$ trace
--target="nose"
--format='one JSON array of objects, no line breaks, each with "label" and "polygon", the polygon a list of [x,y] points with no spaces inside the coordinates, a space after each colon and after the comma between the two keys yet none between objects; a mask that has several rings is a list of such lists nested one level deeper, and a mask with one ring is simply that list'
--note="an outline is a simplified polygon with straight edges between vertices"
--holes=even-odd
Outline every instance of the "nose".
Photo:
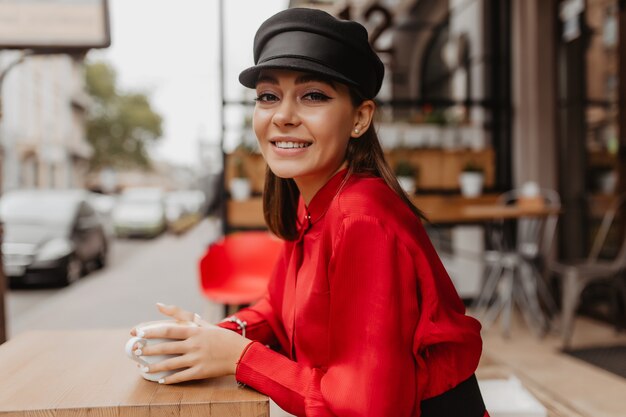
[{"label": "nose", "polygon": [[276,110],[273,116],[272,121],[276,126],[283,127],[292,126],[296,126],[300,124],[300,120],[297,109],[297,104],[291,99],[286,97],[281,100],[279,105],[274,109]]}]

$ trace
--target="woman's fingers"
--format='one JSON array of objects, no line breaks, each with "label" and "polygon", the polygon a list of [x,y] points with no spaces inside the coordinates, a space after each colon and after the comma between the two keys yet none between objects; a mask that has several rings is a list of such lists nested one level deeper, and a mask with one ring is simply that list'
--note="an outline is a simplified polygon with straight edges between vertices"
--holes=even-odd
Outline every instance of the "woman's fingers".
[{"label": "woman's fingers", "polygon": [[160,355],[183,354],[189,350],[185,341],[178,341],[176,342],[167,342],[148,345],[141,347],[141,355],[144,356]]},{"label": "woman's fingers", "polygon": [[196,368],[188,368],[161,379],[158,382],[161,384],[173,384],[193,380],[205,378],[194,369]]},{"label": "woman's fingers", "polygon": [[156,304],[160,312],[177,320],[182,321],[194,321],[195,315],[193,312],[188,311],[184,310],[177,306],[173,305],[167,305],[160,303]]},{"label": "woman's fingers", "polygon": [[179,340],[186,339],[195,334],[199,327],[185,326],[179,326],[174,324],[170,326],[165,326],[157,328],[150,328],[142,330],[137,331],[137,336],[147,339],[163,338],[166,339],[177,339]]},{"label": "woman's fingers", "polygon": [[193,322],[201,326],[209,325],[209,323],[203,320],[200,315],[180,308],[180,307],[173,305],[167,305],[160,303],[156,303],[157,307],[160,312],[177,320],[182,321],[188,321]]},{"label": "woman's fingers", "polygon": [[155,373],[164,371],[168,371],[186,368],[192,366],[192,365],[186,355],[181,355],[152,364],[150,364],[147,370],[144,369],[145,372],[151,373]]}]

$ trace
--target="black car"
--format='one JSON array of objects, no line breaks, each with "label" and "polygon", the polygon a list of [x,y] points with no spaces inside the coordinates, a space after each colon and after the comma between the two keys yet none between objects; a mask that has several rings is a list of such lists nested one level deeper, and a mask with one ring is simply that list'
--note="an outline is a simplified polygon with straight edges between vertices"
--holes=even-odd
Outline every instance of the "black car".
[{"label": "black car", "polygon": [[67,285],[77,280],[91,269],[100,268],[105,265],[109,246],[105,226],[101,218],[90,204],[87,191],[82,190],[16,190],[5,193],[0,200],[0,218],[4,226],[4,239],[2,244],[3,262],[5,274],[14,283],[36,283],[51,282]]}]

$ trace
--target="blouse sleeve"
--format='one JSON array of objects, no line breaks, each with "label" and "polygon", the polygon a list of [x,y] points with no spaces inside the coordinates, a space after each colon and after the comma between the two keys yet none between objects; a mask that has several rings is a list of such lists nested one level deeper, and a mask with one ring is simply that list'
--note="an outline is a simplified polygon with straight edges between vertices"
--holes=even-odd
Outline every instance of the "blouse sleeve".
[{"label": "blouse sleeve", "polygon": [[[246,323],[246,337],[251,340],[260,342],[266,345],[275,346],[279,344],[272,326],[274,313],[268,296],[267,295],[252,306],[241,310],[235,314],[238,319]],[[238,324],[229,321],[218,323],[218,326],[237,332],[241,334],[241,330]]]},{"label": "blouse sleeve", "polygon": [[377,220],[367,217],[345,219],[336,239],[329,268],[330,308],[329,359],[327,368],[323,369],[300,364],[258,343],[253,343],[240,359],[236,376],[238,380],[268,395],[288,412],[301,416],[410,416],[415,408],[416,378],[416,366],[412,351],[413,336],[418,320],[418,309],[412,257],[406,247],[389,234]]}]

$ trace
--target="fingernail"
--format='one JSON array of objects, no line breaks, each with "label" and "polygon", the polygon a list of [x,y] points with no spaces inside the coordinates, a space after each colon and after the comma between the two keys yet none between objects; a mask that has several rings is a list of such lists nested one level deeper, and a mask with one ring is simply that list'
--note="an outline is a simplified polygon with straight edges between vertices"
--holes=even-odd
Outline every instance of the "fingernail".
[{"label": "fingernail", "polygon": [[165,379],[163,378],[159,379],[158,382],[159,384],[163,384],[165,383]]},{"label": "fingernail", "polygon": [[145,366],[142,366],[141,369],[142,372],[149,373],[149,367]]},{"label": "fingernail", "polygon": [[196,313],[194,313],[194,320],[192,320],[196,323],[200,322],[202,319],[200,315]]},{"label": "fingernail", "polygon": [[142,354],[142,350],[140,349],[136,349],[134,352],[135,355],[137,356],[141,356]]},{"label": "fingernail", "polygon": [[158,302],[155,304],[160,307],[166,307],[166,305],[164,303]]},{"label": "fingernail", "polygon": [[145,336],[145,332],[144,331],[140,329],[141,330],[137,330],[137,336],[143,338]]}]

